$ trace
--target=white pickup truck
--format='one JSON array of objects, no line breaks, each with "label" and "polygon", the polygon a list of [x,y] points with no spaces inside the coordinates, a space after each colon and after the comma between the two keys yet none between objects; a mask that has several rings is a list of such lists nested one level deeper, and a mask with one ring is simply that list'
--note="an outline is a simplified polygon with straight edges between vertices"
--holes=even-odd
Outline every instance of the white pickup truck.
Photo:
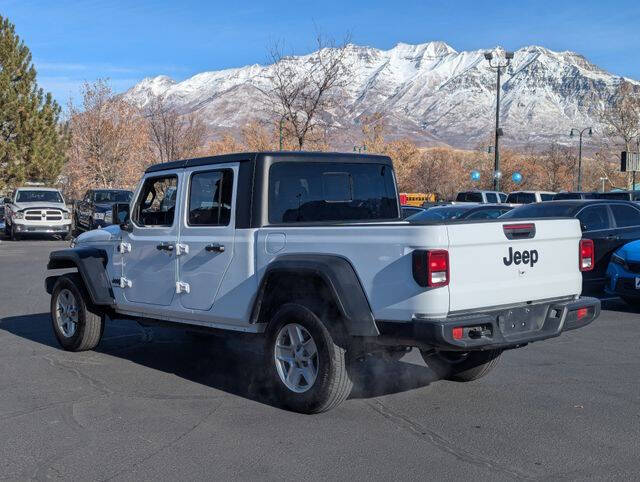
[{"label": "white pickup truck", "polygon": [[10,197],[4,199],[5,209],[5,234],[13,240],[19,240],[22,236],[32,234],[50,234],[59,235],[65,238],[70,235],[72,222],[71,217],[71,211],[66,205],[63,197],[59,189],[39,187],[20,187],[15,190]]},{"label": "white pickup truck", "polygon": [[427,364],[449,380],[468,381],[481,377],[495,365],[502,350],[518,347],[587,325],[599,315],[601,305],[597,299],[581,297],[581,271],[593,267],[593,244],[581,238],[581,229],[576,219],[450,221],[415,224],[401,220],[393,167],[389,157],[354,154],[285,152],[235,154],[173,162],[149,167],[129,205],[114,205],[113,219],[121,224],[81,234],[70,249],[50,253],[49,269],[75,268],[77,273],[50,276],[46,280],[54,331],[63,348],[73,351],[92,349],[98,344],[106,319],[129,318],[148,323],[167,322],[221,332],[249,332],[264,336],[265,368],[284,406],[313,414],[334,407],[348,397],[351,387],[346,362],[369,353],[398,358],[411,347],[419,347]]}]

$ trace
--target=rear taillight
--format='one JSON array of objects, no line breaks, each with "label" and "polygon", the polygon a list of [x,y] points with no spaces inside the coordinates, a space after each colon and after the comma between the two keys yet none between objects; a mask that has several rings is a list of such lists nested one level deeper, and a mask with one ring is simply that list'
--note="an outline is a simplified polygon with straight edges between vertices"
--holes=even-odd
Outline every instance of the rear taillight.
[{"label": "rear taillight", "polygon": [[414,279],[420,286],[431,287],[437,287],[449,285],[449,256],[447,250],[415,250],[413,253],[412,265]]},{"label": "rear taillight", "polygon": [[587,272],[585,271],[590,271],[593,269],[595,260],[594,257],[594,245],[592,240],[588,239],[581,239],[579,247],[579,265],[580,271]]}]

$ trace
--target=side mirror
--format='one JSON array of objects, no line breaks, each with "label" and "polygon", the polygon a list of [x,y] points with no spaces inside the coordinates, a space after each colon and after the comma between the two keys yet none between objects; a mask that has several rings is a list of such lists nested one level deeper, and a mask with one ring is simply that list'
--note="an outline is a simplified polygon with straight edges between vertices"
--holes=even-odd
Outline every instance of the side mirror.
[{"label": "side mirror", "polygon": [[112,208],[112,215],[113,223],[119,225],[122,230],[131,232],[130,213],[130,205],[127,203],[115,203]]},{"label": "side mirror", "polygon": [[3,203],[5,204],[9,204],[11,203],[11,199],[8,197],[4,197],[3,199]]}]

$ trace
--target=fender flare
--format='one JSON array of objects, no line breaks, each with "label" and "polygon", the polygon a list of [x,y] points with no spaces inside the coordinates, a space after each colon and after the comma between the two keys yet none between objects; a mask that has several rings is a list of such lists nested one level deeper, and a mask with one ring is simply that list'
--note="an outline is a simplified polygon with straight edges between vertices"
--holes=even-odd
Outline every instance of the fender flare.
[{"label": "fender flare", "polygon": [[380,334],[365,292],[353,267],[347,259],[337,255],[313,254],[286,254],[278,257],[268,264],[262,277],[257,295],[253,305],[251,323],[258,323],[263,302],[267,294],[267,287],[271,279],[279,274],[308,275],[318,277],[326,284],[341,315],[345,327],[348,334],[354,336],[376,336]]},{"label": "fender flare", "polygon": [[[57,269],[76,268],[82,279],[91,299],[93,305],[104,305],[113,306],[115,301],[110,281],[107,276],[106,267],[108,256],[105,250],[88,247],[80,247],[51,252],[47,268],[50,269]],[[45,286],[48,293],[51,294],[56,280],[60,276],[51,276],[45,279]]]}]

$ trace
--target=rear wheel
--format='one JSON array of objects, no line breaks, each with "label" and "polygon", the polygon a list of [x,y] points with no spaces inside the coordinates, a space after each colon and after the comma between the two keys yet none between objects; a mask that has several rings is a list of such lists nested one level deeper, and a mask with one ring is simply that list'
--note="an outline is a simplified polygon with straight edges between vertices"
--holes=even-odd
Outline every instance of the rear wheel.
[{"label": "rear wheel", "polygon": [[20,239],[20,234],[16,232],[14,225],[12,224],[10,229],[10,233],[9,234],[12,241],[19,241]]},{"label": "rear wheel", "polygon": [[640,297],[629,296],[625,296],[621,295],[620,298],[626,303],[630,306],[636,309],[640,308]]},{"label": "rear wheel", "polygon": [[467,352],[443,351],[429,352],[421,351],[421,354],[426,364],[441,378],[453,381],[464,382],[472,381],[483,377],[489,373],[497,364],[503,350],[496,350],[477,351]]},{"label": "rear wheel", "polygon": [[91,306],[89,298],[79,274],[70,274],[59,277],[53,288],[51,299],[51,314],[54,332],[61,346],[67,351],[81,351],[90,350],[96,347],[101,339],[104,328],[104,319],[102,315],[96,308]]},{"label": "rear wheel", "polygon": [[270,378],[275,386],[279,399],[284,406],[292,410],[303,413],[318,413],[332,409],[344,401],[351,392],[352,384],[347,372],[346,350],[337,345],[323,322],[310,310],[304,306],[290,303],[282,306],[271,320],[267,334],[265,354],[265,363],[269,370]]}]

